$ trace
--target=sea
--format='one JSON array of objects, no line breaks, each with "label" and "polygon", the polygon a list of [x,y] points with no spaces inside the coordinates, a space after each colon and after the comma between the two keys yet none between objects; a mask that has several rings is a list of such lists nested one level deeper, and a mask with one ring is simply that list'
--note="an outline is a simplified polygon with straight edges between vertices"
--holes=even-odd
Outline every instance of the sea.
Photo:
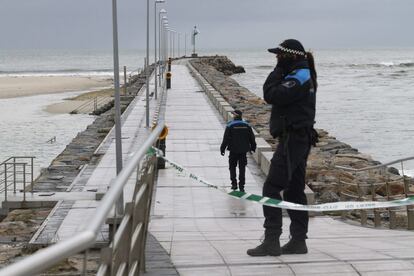
[{"label": "sea", "polygon": [[[405,157],[414,156],[413,140],[414,132],[414,48],[399,48],[397,49],[314,49],[313,53],[315,58],[319,84],[317,99],[316,127],[324,129],[331,135],[383,163]],[[27,156],[36,156],[37,168],[46,167],[54,159],[75,136],[95,119],[89,115],[50,114],[43,110],[45,106],[85,91],[74,91],[66,93],[7,99],[0,99],[0,162],[10,156],[22,155]],[[90,49],[86,50],[72,49],[46,50],[0,50],[0,83],[2,77],[47,76],[64,76],[113,77],[113,60],[112,51]],[[262,49],[199,49],[199,55],[226,55],[237,65],[241,65],[246,69],[246,73],[232,76],[234,79],[254,93],[262,98],[262,86],[266,77],[273,69],[276,63],[275,56]],[[132,49],[120,51],[120,67],[126,66],[129,75],[143,67],[145,51]],[[405,174],[414,175],[414,162],[408,162],[403,164]],[[56,136],[56,143],[52,144],[45,142]]]}]

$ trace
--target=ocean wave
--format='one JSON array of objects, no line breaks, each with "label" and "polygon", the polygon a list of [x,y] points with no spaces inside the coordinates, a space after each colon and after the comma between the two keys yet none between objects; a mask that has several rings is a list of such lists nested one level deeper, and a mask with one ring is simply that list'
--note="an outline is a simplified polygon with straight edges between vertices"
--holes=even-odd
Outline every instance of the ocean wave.
[{"label": "ocean wave", "polygon": [[273,69],[274,67],[275,66],[267,65],[259,65],[254,68],[259,69]]},{"label": "ocean wave", "polygon": [[348,64],[347,66],[355,68],[365,68],[369,67],[379,68],[383,67],[392,68],[398,67],[396,68],[407,68],[414,67],[414,62],[408,61],[410,62],[399,62],[386,61],[378,63],[356,64],[358,63]]},{"label": "ocean wave", "polygon": [[25,76],[109,76],[113,74],[113,69],[76,69],[61,69],[59,70],[38,70],[4,71],[0,71],[0,76],[22,77]]}]

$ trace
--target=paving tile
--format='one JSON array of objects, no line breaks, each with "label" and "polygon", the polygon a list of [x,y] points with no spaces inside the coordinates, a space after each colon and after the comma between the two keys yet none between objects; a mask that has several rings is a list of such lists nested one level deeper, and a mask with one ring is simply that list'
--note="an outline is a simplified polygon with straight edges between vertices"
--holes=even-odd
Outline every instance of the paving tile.
[{"label": "paving tile", "polygon": [[351,263],[354,267],[354,268],[360,272],[382,272],[389,271],[387,272],[392,273],[395,271],[411,271],[412,274],[414,274],[414,265],[412,262],[404,260],[381,260],[379,261],[369,261],[355,262],[351,262]]},{"label": "paving tile", "polygon": [[300,263],[298,264],[294,263],[289,265],[292,270],[296,273],[296,275],[300,274],[305,275],[319,275],[331,273],[329,274],[333,275],[339,273],[354,273],[356,272],[350,264],[338,262],[326,262],[324,263],[316,262],[314,263]]}]

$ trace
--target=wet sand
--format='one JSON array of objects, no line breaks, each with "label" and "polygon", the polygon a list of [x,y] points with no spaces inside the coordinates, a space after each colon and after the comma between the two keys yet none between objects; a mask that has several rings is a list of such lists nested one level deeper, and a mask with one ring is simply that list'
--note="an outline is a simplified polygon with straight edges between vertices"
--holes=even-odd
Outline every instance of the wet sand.
[{"label": "wet sand", "polygon": [[97,90],[104,87],[108,87],[112,85],[112,81],[107,78],[74,77],[70,76],[41,76],[37,77],[27,76],[21,77],[0,77],[0,99],[5,98],[9,98],[29,96],[44,94],[57,93],[75,91]]}]

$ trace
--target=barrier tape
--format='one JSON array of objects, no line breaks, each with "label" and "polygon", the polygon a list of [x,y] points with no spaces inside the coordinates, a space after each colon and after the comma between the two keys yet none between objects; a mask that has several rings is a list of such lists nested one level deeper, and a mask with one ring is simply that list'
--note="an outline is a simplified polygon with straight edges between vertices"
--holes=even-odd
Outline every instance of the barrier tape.
[{"label": "barrier tape", "polygon": [[153,147],[147,152],[150,154],[154,154],[162,158],[176,170],[188,176],[189,178],[194,180],[211,188],[214,188],[231,196],[239,199],[254,202],[263,205],[285,209],[305,211],[314,211],[318,212],[329,211],[337,211],[348,210],[365,209],[386,208],[399,207],[411,205],[414,205],[414,196],[409,196],[407,198],[389,201],[352,201],[328,203],[309,205],[303,205],[280,200],[249,193],[237,191],[230,191],[226,189],[210,183],[186,169],[182,166],[174,162],[163,156],[163,152],[158,149]]}]

